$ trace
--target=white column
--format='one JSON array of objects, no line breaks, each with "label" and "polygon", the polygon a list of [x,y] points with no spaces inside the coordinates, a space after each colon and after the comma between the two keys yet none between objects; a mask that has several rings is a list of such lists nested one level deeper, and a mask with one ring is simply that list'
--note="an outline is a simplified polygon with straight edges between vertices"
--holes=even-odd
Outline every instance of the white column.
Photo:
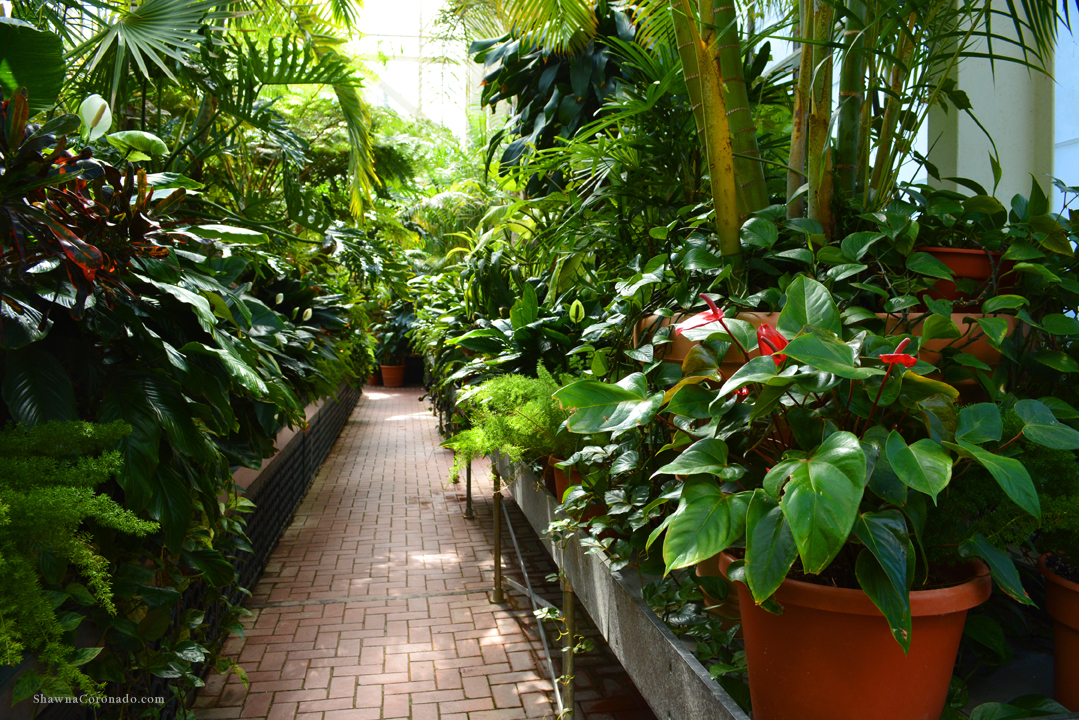
[{"label": "white column", "polygon": [[[960,61],[957,73],[958,88],[966,93],[972,105],[972,111],[995,142],[1003,177],[994,195],[1008,207],[1013,194],[1030,195],[1032,174],[1047,194],[1051,191],[1051,177],[1054,167],[1054,80],[1048,76],[1012,62],[996,62],[994,67],[988,60],[968,58]],[[960,177],[972,179],[992,193],[994,180],[990,158],[992,145],[983,132],[968,114],[950,106],[947,114],[934,106],[928,116],[929,161],[936,165],[942,177]],[[993,31],[1004,35],[1014,31],[1010,23],[999,17],[993,24]],[[943,187],[966,193],[971,192],[950,182],[938,183]],[[986,52],[984,41],[980,41],[971,49],[977,52]],[[994,53],[1004,52],[1004,43],[994,43]],[[1052,74],[1054,64],[1050,58],[1047,69]]]}]

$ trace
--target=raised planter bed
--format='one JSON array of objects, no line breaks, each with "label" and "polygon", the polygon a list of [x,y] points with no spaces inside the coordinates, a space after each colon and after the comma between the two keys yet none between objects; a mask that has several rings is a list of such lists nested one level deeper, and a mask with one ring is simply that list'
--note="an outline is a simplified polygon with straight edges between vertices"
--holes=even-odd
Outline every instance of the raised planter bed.
[{"label": "raised planter bed", "polygon": [[[601,633],[657,717],[673,720],[750,720],[747,716],[643,600],[641,591],[642,580],[634,570],[611,572],[606,562],[597,555],[586,555],[576,541],[572,539],[563,546],[552,544],[546,536],[546,529],[550,521],[558,517],[555,512],[558,503],[531,471],[500,460],[497,465],[504,479],[517,478],[510,486],[510,491],[553,560],[565,573],[578,597]],[[645,576],[643,582],[647,583],[653,578]]]}]

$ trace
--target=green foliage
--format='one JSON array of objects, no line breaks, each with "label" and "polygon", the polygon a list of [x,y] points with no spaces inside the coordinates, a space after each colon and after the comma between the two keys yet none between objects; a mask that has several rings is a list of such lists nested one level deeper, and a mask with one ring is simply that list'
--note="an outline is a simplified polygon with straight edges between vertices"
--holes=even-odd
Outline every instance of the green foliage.
[{"label": "green foliage", "polygon": [[104,528],[127,536],[142,537],[158,529],[158,523],[141,520],[107,495],[94,490],[118,474],[121,466],[120,453],[110,449],[132,430],[122,422],[99,425],[82,422],[50,422],[31,428],[12,426],[0,432],[0,665],[18,665],[26,652],[37,659],[41,668],[35,675],[40,688],[50,695],[69,695],[79,691],[95,694],[101,687],[79,668],[101,650],[74,648],[74,632],[83,620],[86,606],[97,607],[111,615],[116,613],[108,561],[94,541],[94,532]]},{"label": "green foliage", "polygon": [[551,454],[563,460],[572,455],[577,446],[576,439],[562,427],[568,415],[552,397],[559,385],[540,363],[536,378],[512,374],[495,377],[468,391],[459,404],[472,427],[442,443],[456,453],[450,480],[456,480],[461,470],[471,461],[495,452],[515,462],[532,462]]}]

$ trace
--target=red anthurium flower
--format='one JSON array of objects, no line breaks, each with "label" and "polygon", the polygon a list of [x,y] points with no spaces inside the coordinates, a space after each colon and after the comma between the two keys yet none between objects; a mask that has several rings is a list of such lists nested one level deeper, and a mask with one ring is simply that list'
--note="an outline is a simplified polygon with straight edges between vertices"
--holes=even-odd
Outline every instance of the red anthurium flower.
[{"label": "red anthurium flower", "polygon": [[711,310],[693,316],[675,326],[673,335],[677,335],[685,331],[706,325],[713,322],[721,321],[725,318],[722,311],[707,294],[701,293],[701,297],[705,300]]},{"label": "red anthurium flower", "polygon": [[897,347],[895,353],[887,354],[883,354],[879,356],[882,362],[891,365],[898,363],[903,365],[904,367],[909,368],[916,364],[917,359],[910,355],[902,352],[910,342],[910,338],[904,338]]},{"label": "red anthurium flower", "polygon": [[777,367],[786,360],[787,355],[779,353],[788,343],[785,337],[769,324],[764,323],[757,330],[758,345],[761,355],[771,355]]},{"label": "red anthurium flower", "polygon": [[735,391],[736,396],[744,397],[748,396],[749,392],[749,386],[744,386]]}]

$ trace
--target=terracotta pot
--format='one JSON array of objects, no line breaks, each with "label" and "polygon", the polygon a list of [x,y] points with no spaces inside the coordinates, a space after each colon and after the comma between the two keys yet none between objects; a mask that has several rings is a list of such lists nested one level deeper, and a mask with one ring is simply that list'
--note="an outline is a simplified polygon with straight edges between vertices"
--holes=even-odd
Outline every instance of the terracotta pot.
[{"label": "terracotta pot", "polygon": [[[729,586],[727,598],[723,599],[714,598],[704,592],[705,606],[711,608],[708,612],[718,616],[721,627],[726,630],[741,623],[741,614],[738,594],[733,586]],[[717,555],[697,563],[695,570],[698,577],[716,577],[725,578],[725,574],[720,568],[720,559]],[[740,629],[737,637],[743,637]]]},{"label": "terracotta pot", "polygon": [[548,457],[548,462],[553,472],[555,487],[553,493],[560,504],[564,497],[565,493],[571,485],[580,485],[583,479],[575,468],[570,468],[570,475],[567,477],[565,470],[556,466],[556,463],[560,463],[565,461],[552,455]]},{"label": "terracotta pot", "polygon": [[[978,563],[966,567],[966,580],[948,588],[910,592],[913,623],[910,653],[906,656],[892,636],[883,616],[862,590],[835,588],[786,579],[774,597],[785,608],[782,615],[773,615],[756,606],[745,584],[736,582],[740,602],[754,720],[938,720],[944,707],[967,611],[987,600],[992,591],[991,579],[984,564]],[[735,558],[721,553],[720,568],[724,571]]]},{"label": "terracotta pot", "polygon": [[[949,346],[958,347],[963,345],[962,351],[975,357],[993,368],[1001,363],[1001,353],[988,343],[978,324],[974,320],[987,317],[980,313],[952,313],[951,318],[963,336],[957,339],[935,339],[922,344],[919,353],[919,359],[936,365],[942,358],[941,350]],[[905,323],[901,314],[877,313],[878,317],[886,320],[885,334],[908,333],[916,336],[920,335],[923,322]],[[1009,315],[999,315],[1006,321],[1009,333],[1013,332],[1016,326],[1016,317]],[[966,324],[968,318],[971,322]]]},{"label": "terracotta pot", "polygon": [[406,365],[380,365],[381,373],[384,387],[394,388],[403,386]]},{"label": "terracotta pot", "polygon": [[1073,711],[1079,711],[1079,585],[1053,573],[1047,566],[1048,555],[1044,555],[1038,560],[1037,568],[1046,579],[1046,597],[1047,609],[1054,622],[1054,696],[1058,702]]},{"label": "terracotta pot", "polygon": [[380,385],[380,382],[378,374],[368,374],[366,381],[366,384],[370,386],[376,386]]},{"label": "terracotta pot", "polygon": [[[1013,271],[1015,263],[1010,260],[1004,261],[1000,252],[975,249],[960,249],[940,247],[915,247],[914,251],[927,253],[944,263],[953,273],[956,279],[970,279],[981,285],[991,278],[995,270],[1001,289],[1011,288],[1015,283],[1009,278],[1005,278],[1001,283],[1000,278],[1004,275]],[[932,299],[944,299],[961,302],[967,297],[958,290],[955,282],[951,280],[939,280],[926,292]]]},{"label": "terracotta pot", "polygon": [[[671,343],[656,347],[657,356],[667,362],[682,363],[692,347],[699,345],[698,341],[691,341],[681,334],[674,337]],[[666,319],[656,315],[647,317],[638,322],[634,330],[634,344],[639,345],[645,334],[679,322],[693,315],[691,314],[680,314]],[[721,361],[721,370],[724,376],[728,376],[745,364],[746,359],[736,345],[732,345]],[[780,313],[740,312],[736,318],[750,323],[755,329],[766,323],[775,326]],[[747,348],[749,359],[759,356],[759,351],[755,341],[752,348]]]}]

